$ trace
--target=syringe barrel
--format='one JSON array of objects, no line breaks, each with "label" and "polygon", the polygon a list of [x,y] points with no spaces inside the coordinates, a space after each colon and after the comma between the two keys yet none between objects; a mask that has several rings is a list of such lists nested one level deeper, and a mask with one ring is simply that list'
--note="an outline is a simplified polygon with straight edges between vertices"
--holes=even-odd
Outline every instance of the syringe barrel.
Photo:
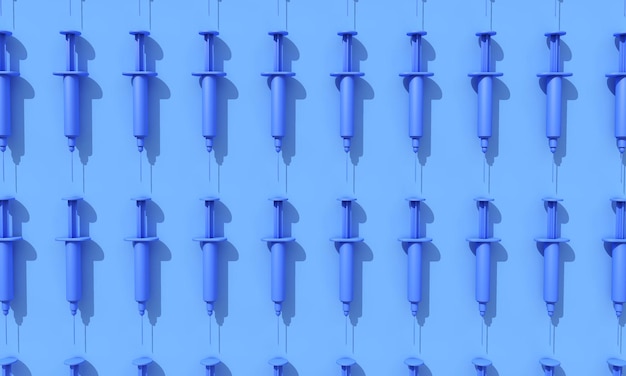
[{"label": "syringe barrel", "polygon": [[202,246],[203,277],[203,300],[208,303],[212,303],[217,301],[218,291],[218,244],[214,242],[205,242]]},{"label": "syringe barrel", "polygon": [[285,137],[286,119],[286,77],[278,75],[271,78],[271,133],[272,137]]},{"label": "syringe barrel", "polygon": [[273,243],[271,246],[271,298],[274,303],[282,303],[285,299],[285,243]]},{"label": "syringe barrel", "polygon": [[626,77],[617,77],[615,80],[615,137],[619,139],[626,140]]},{"label": "syringe barrel", "polygon": [[79,242],[68,241],[65,245],[66,251],[66,298],[69,303],[77,303],[82,298],[82,290],[81,243]]},{"label": "syringe barrel", "polygon": [[476,301],[480,303],[488,303],[490,299],[490,266],[491,262],[490,257],[490,243],[478,243],[476,247],[476,280],[475,293]]},{"label": "syringe barrel", "polygon": [[6,146],[6,137],[11,136],[11,105],[10,76],[6,75],[0,75],[0,137],[2,137],[0,146]]},{"label": "syringe barrel", "polygon": [[201,84],[202,86],[202,133],[204,137],[215,137],[217,133],[217,76],[211,75],[207,75],[202,78]]},{"label": "syringe barrel", "polygon": [[546,77],[546,92],[547,96],[546,119],[546,136],[549,138],[554,139],[561,136],[561,128],[562,120],[561,122],[562,108],[562,77],[556,76]]},{"label": "syringe barrel", "polygon": [[133,94],[133,129],[135,137],[146,137],[148,133],[148,77],[143,75],[137,75],[132,78]]},{"label": "syringe barrel", "polygon": [[477,89],[478,91],[477,134],[479,138],[488,138],[492,136],[492,126],[493,114],[492,110],[493,100],[493,78],[489,76],[483,76],[478,78],[478,85]]},{"label": "syringe barrel", "polygon": [[612,287],[611,298],[614,303],[626,303],[626,243],[616,243],[613,245],[612,258]]},{"label": "syringe barrel", "polygon": [[79,136],[79,126],[80,122],[79,113],[79,109],[80,105],[79,100],[79,76],[73,75],[66,75],[63,77],[64,87],[64,117],[65,115],[64,130],[65,136],[74,138]]},{"label": "syringe barrel", "polygon": [[344,76],[340,78],[340,136],[345,138],[354,136],[354,77],[350,76]]},{"label": "syringe barrel", "polygon": [[340,264],[340,301],[344,303],[350,303],[353,299],[353,243],[342,243],[339,248]]},{"label": "syringe barrel", "polygon": [[414,76],[410,78],[409,85],[409,137],[414,138],[423,136],[424,102],[424,78],[420,76]]},{"label": "syringe barrel", "polygon": [[9,302],[13,300],[14,294],[13,259],[13,244],[10,242],[0,242],[0,302]]},{"label": "syringe barrel", "polygon": [[150,282],[149,274],[150,270],[149,265],[149,244],[146,242],[134,242],[134,260],[135,292],[135,300],[139,303],[144,303],[148,301],[150,293],[149,280]]},{"label": "syringe barrel", "polygon": [[558,301],[559,271],[559,243],[549,243],[545,245],[544,252],[544,287],[543,291],[544,301],[547,303],[555,303]]},{"label": "syringe barrel", "polygon": [[407,293],[408,301],[412,303],[419,303],[422,298],[422,243],[411,243],[407,250],[408,261],[407,280]]}]

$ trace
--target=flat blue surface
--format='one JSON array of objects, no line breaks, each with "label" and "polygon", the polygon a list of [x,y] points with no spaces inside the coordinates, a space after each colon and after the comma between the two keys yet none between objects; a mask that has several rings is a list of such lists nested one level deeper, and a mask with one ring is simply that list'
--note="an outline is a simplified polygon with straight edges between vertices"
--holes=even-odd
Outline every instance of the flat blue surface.
[{"label": "flat blue surface", "polygon": [[[237,0],[139,1],[125,0],[3,1],[0,27],[11,30],[8,70],[21,73],[12,80],[13,133],[4,156],[5,178],[0,185],[0,194],[11,194],[12,235],[25,239],[15,243],[15,295],[8,318],[7,345],[0,339],[0,356],[17,356],[14,375],[66,375],[65,358],[82,356],[81,376],[136,375],[132,360],[149,355],[148,376],[203,375],[202,358],[217,356],[216,376],[271,375],[267,360],[279,356],[289,359],[284,376],[340,375],[337,358],[353,357],[352,376],[405,375],[407,356],[423,359],[420,376],[475,375],[472,359],[483,356],[493,362],[488,376],[542,375],[539,359],[550,356],[562,362],[555,375],[609,375],[607,359],[622,356],[616,342],[617,323],[610,298],[611,255],[601,239],[616,236],[611,197],[624,194],[614,133],[614,98],[604,74],[617,71],[618,55],[613,34],[626,29],[623,0],[560,2],[560,22],[551,0],[494,1],[492,16],[485,16],[485,0],[385,1],[290,0],[267,0]],[[549,321],[542,296],[543,258],[533,238],[546,235],[546,213],[542,198],[551,194],[565,200],[559,203],[560,236],[572,239],[561,247],[561,291],[555,314],[555,342],[548,343]],[[484,339],[474,296],[475,257],[465,239],[478,233],[476,195],[494,197],[490,212],[494,236],[503,240],[492,247],[492,286]],[[548,71],[550,56],[544,32],[566,30],[562,40],[563,71],[575,74],[563,80],[565,126],[554,157],[545,136],[546,97],[536,73]],[[63,82],[51,73],[65,69],[66,42],[58,30],[79,29],[77,70],[89,72],[81,81],[82,128],[73,157],[74,182],[63,127]],[[85,197],[79,204],[80,236],[92,238],[83,244],[83,295],[76,318],[76,344],[65,294],[65,246],[54,238],[67,234],[67,204],[59,199],[76,193]],[[342,70],[342,43],[337,31],[355,29],[353,70],[366,73],[356,84],[356,129],[346,183],[346,158],[339,133],[339,92],[330,73]],[[477,30],[494,30],[492,69],[505,75],[494,80],[494,131],[485,158],[476,135],[477,94],[467,73],[481,69]],[[287,130],[277,178],[277,158],[270,132],[270,89],[259,73],[273,70],[273,30],[289,30],[285,40],[285,71],[298,72],[287,84]],[[425,30],[422,70],[435,73],[425,84],[425,131],[416,160],[408,134],[408,94],[398,73],[410,71],[410,31]],[[143,321],[144,343],[134,297],[132,244],[123,240],[135,235],[136,205],[129,198],[148,194],[148,236],[160,238],[151,245],[151,295]],[[120,73],[134,70],[136,44],[129,30],[148,29],[146,70],[158,72],[150,81],[150,131],[140,157],[132,133],[132,80]],[[270,252],[261,239],[272,235],[273,207],[268,197],[285,196],[285,236],[298,239],[287,247],[287,294],[277,336],[277,323],[270,295]],[[215,70],[229,73],[218,82],[218,130],[212,154],[208,155],[201,132],[201,88],[191,73],[203,70],[205,41],[198,31],[217,29]],[[204,235],[204,204],[197,197],[216,195],[216,236],[229,238],[220,245],[220,287],[213,317],[208,318],[202,296],[201,250],[193,238]],[[335,198],[348,195],[359,198],[353,205],[354,235],[367,240],[355,246],[355,295],[347,325],[338,296],[339,257],[330,238],[341,234],[341,204]],[[423,196],[421,236],[434,239],[423,245],[423,297],[415,323],[406,296],[406,255],[397,239],[410,234],[407,196]],[[142,157],[143,179],[139,181],[139,158]],[[553,157],[559,169],[553,180]]]}]

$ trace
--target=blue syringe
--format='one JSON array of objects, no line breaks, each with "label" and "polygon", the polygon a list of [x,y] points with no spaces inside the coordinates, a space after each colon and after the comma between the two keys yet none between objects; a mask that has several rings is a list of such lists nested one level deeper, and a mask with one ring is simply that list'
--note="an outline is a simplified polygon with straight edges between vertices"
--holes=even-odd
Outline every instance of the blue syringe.
[{"label": "blue syringe", "polygon": [[476,238],[468,238],[467,241],[476,246],[475,253],[476,257],[475,294],[475,298],[479,305],[479,311],[481,316],[485,315],[487,304],[490,299],[491,255],[491,244],[495,242],[499,242],[500,238],[490,237],[489,230],[489,218],[488,214],[489,202],[494,200],[490,198],[479,197],[474,200],[478,202],[479,216],[479,236]]},{"label": "blue syringe", "polygon": [[283,47],[284,37],[289,33],[286,31],[276,31],[267,33],[273,37],[275,43],[274,54],[274,71],[270,72],[265,72],[260,75],[269,77],[272,97],[271,98],[271,134],[274,139],[275,152],[280,153],[282,146],[282,140],[286,133],[286,91],[287,77],[296,76],[294,72],[284,71]]},{"label": "blue syringe", "polygon": [[412,315],[416,316],[418,309],[418,305],[422,297],[422,244],[433,240],[427,237],[420,236],[420,203],[425,200],[422,198],[409,197],[408,199],[410,207],[410,237],[398,239],[402,242],[408,244],[407,255],[407,296],[411,306]]},{"label": "blue syringe", "polygon": [[424,115],[424,84],[425,78],[433,75],[433,73],[422,71],[422,37],[426,35],[426,31],[408,32],[407,34],[411,39],[412,48],[411,65],[411,72],[401,73],[400,77],[408,77],[409,99],[409,136],[412,141],[412,146],[414,153],[418,152],[420,140],[423,135]]},{"label": "blue syringe", "polygon": [[357,35],[356,31],[337,32],[342,38],[344,50],[343,53],[343,72],[331,73],[331,76],[339,78],[340,94],[340,135],[343,140],[343,148],[346,153],[350,152],[352,138],[354,135],[354,90],[356,77],[364,76],[364,72],[353,72],[352,49],[353,36]]},{"label": "blue syringe", "polygon": [[205,205],[205,230],[204,237],[195,238],[192,240],[200,242],[202,249],[203,283],[203,300],[205,301],[208,315],[212,316],[214,309],[214,305],[217,300],[218,294],[218,243],[226,241],[226,237],[215,237],[215,202],[220,199],[216,197],[207,197],[202,199]]},{"label": "blue syringe", "polygon": [[218,123],[217,114],[217,84],[218,78],[226,76],[226,72],[216,71],[214,63],[215,59],[215,37],[220,33],[216,31],[202,31],[198,34],[203,35],[205,42],[205,48],[204,71],[191,73],[192,75],[201,77],[202,97],[202,134],[206,141],[206,147],[209,154],[213,149],[214,139],[217,134]]},{"label": "blue syringe", "polygon": [[611,289],[611,298],[614,304],[614,309],[618,318],[622,315],[624,302],[626,304],[626,235],[625,231],[626,209],[626,198],[615,198],[611,199],[615,204],[616,220],[615,237],[602,239],[611,245],[612,251],[612,266]]},{"label": "blue syringe", "polygon": [[145,42],[145,38],[151,33],[147,31],[131,31],[130,34],[134,36],[137,43],[135,65],[135,71],[122,73],[123,75],[132,77],[131,81],[133,88],[133,133],[137,140],[137,146],[140,153],[140,180],[141,178],[141,154],[145,145],[145,139],[148,135],[149,125],[149,112],[148,114],[149,93],[148,86],[150,77],[158,76],[156,72],[146,71]]},{"label": "blue syringe", "polygon": [[12,77],[19,76],[19,72],[11,71],[9,66],[7,66],[7,58],[6,39],[13,34],[9,31],[0,30],[0,149],[3,153],[3,180],[4,178],[4,155],[8,142],[8,138],[11,134],[11,124],[12,120],[11,113],[11,89],[10,82]]},{"label": "blue syringe", "polygon": [[353,277],[354,267],[354,244],[365,240],[360,237],[353,237],[352,230],[352,203],[357,199],[350,197],[344,197],[337,199],[341,202],[342,208],[342,237],[330,239],[339,247],[339,255],[340,259],[339,263],[340,275],[340,300],[342,303],[344,316],[348,316],[350,312],[350,305],[353,299],[353,295],[354,281]]},{"label": "blue syringe", "polygon": [[546,93],[547,97],[546,114],[546,137],[548,138],[550,151],[555,154],[558,141],[561,135],[562,119],[562,83],[563,77],[573,76],[569,73],[562,72],[560,65],[561,64],[560,53],[560,37],[566,34],[563,30],[556,32],[549,32],[544,35],[548,37],[550,52],[550,71],[545,73],[541,73],[536,76],[546,79]]},{"label": "blue syringe", "polygon": [[[68,146],[71,153],[75,150],[76,140],[80,133],[80,112],[79,83],[80,77],[85,77],[89,74],[84,71],[79,71],[76,62],[76,38],[82,34],[78,31],[69,30],[67,31],[61,31],[60,34],[64,35],[67,41],[66,66],[66,71],[52,73],[55,75],[63,77],[64,91],[64,133],[68,140]],[[71,168],[73,180],[73,158]]]},{"label": "blue syringe", "polygon": [[569,241],[569,239],[559,237],[557,219],[557,214],[558,202],[563,199],[549,197],[542,200],[546,202],[548,219],[547,226],[547,238],[536,238],[535,240],[540,244],[543,249],[544,263],[544,277],[543,296],[547,307],[548,315],[552,317],[555,309],[555,305],[559,297],[559,255],[560,244]]},{"label": "blue syringe", "polygon": [[476,77],[478,80],[477,92],[478,90],[478,102],[477,133],[481,143],[481,148],[483,153],[487,152],[489,140],[492,134],[493,114],[492,105],[493,107],[493,78],[502,76],[502,73],[495,72],[491,71],[491,37],[497,33],[495,31],[477,32],[476,35],[480,39],[481,55],[481,71],[469,74],[470,77]]},{"label": "blue syringe", "polygon": [[617,38],[619,54],[618,65],[618,72],[606,74],[606,76],[614,79],[615,107],[615,121],[614,132],[617,142],[617,146],[620,153],[624,153],[626,149],[626,80],[623,79],[626,78],[626,33],[616,33],[613,35]]},{"label": "blue syringe", "polygon": [[[143,317],[150,294],[150,243],[158,240],[158,237],[151,237],[147,235],[147,228],[146,205],[147,201],[152,200],[148,197],[139,197],[131,199],[136,201],[137,212],[136,213],[136,237],[125,238],[126,241],[131,241],[133,245],[134,255],[134,291],[135,299],[138,304],[139,314]],[[141,327],[141,339],[143,344],[143,321]]]},{"label": "blue syringe", "polygon": [[270,247],[271,257],[271,298],[274,303],[274,308],[276,316],[280,316],[282,309],[282,305],[285,298],[285,273],[286,243],[295,241],[295,238],[284,236],[283,209],[284,203],[288,199],[284,197],[276,197],[269,199],[273,201],[274,211],[274,230],[273,237],[261,239],[267,242]]},{"label": "blue syringe", "polygon": [[6,318],[10,308],[10,304],[14,297],[14,280],[13,243],[23,238],[20,236],[12,236],[10,228],[9,202],[15,198],[11,196],[0,197],[0,286],[0,300],[2,307],[2,311]]}]

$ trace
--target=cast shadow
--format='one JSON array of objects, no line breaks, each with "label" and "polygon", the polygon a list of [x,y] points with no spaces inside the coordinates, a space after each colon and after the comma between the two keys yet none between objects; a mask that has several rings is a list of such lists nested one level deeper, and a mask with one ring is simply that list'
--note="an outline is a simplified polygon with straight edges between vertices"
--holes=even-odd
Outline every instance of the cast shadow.
[{"label": "cast shadow", "polygon": [[[95,80],[87,76],[80,79],[80,97],[79,101],[80,113],[80,135],[77,139],[76,144],[79,154],[80,160],[83,166],[87,165],[90,156],[93,155],[93,101],[97,99],[101,99],[103,95],[102,89]],[[85,38],[78,36],[76,40],[77,66],[78,70],[88,72],[88,61],[95,60],[95,51],[90,43]]]},{"label": "cast shadow", "polygon": [[[226,317],[228,317],[229,299],[229,262],[237,261],[239,257],[238,251],[230,241],[224,241],[219,246],[218,266],[219,270],[218,281],[218,298],[214,306],[214,314],[216,322],[219,326],[223,325]],[[232,215],[227,206],[221,201],[215,201],[214,227],[215,235],[217,237],[225,236],[225,224],[232,222]]]},{"label": "cast shadow", "polygon": [[[428,77],[423,77],[424,81],[423,106],[423,130],[422,136],[419,141],[418,158],[421,166],[425,166],[428,158],[431,154],[432,117],[432,107],[433,101],[442,99],[442,91],[438,84],[432,79]],[[422,57],[421,64],[422,71],[428,71],[428,64],[436,59],[436,53],[432,45],[424,38],[422,38],[422,49],[421,53]],[[403,80],[404,89],[408,92],[410,79],[406,76]]]},{"label": "cast shadow", "polygon": [[[491,326],[493,320],[497,314],[498,283],[498,270],[497,263],[508,261],[508,254],[501,242],[491,243],[490,272],[490,301],[488,302],[484,317],[485,326]],[[501,213],[497,207],[493,202],[490,202],[489,207],[489,212],[488,237],[495,236],[495,224],[498,224],[502,222],[502,217]],[[473,251],[475,254],[475,247]]]},{"label": "cast shadow", "polygon": [[[217,80],[217,89],[219,94],[217,97],[217,135],[214,139],[214,144],[213,151],[216,161],[220,167],[223,163],[224,159],[228,154],[228,105],[229,101],[237,99],[239,94],[235,85],[227,77],[223,77]],[[217,71],[224,71],[225,61],[229,61],[232,57],[231,51],[227,44],[220,38],[216,36],[214,40],[215,41],[214,48],[214,66]],[[199,85],[201,86],[201,79],[199,79]]]},{"label": "cast shadow", "polygon": [[[34,89],[27,80],[20,76],[11,79],[11,110],[12,116],[11,120],[12,128],[12,134],[8,141],[8,145],[11,150],[11,155],[17,171],[17,167],[25,153],[25,100],[35,98],[35,93]],[[9,70],[20,72],[20,61],[25,60],[28,55],[24,45],[17,39],[12,36],[7,38],[6,48],[9,55]],[[17,175],[16,177],[16,187],[17,185]]]},{"label": "cast shadow", "polygon": [[[96,261],[102,261],[104,258],[104,253],[102,249],[94,240],[91,239],[82,243],[82,298],[79,303],[79,307],[83,324],[87,327],[94,314],[94,290],[95,278],[94,267]],[[97,214],[93,207],[85,200],[79,201],[77,210],[79,219],[79,236],[90,236],[89,226],[97,221]]]},{"label": "cast shadow", "polygon": [[419,376],[432,376],[432,373],[428,366],[426,364],[422,364],[419,368]]},{"label": "cast shadow", "polygon": [[[146,305],[150,324],[154,327],[158,319],[161,315],[162,303],[162,263],[171,260],[171,253],[166,244],[159,240],[151,243],[150,248],[150,297]],[[147,237],[153,237],[157,236],[157,224],[165,222],[164,213],[154,201],[150,200],[146,202],[147,232]]]},{"label": "cast shadow", "polygon": [[299,376],[299,373],[298,373],[296,368],[294,367],[292,363],[287,363],[283,368],[283,375],[286,376]]},{"label": "cast shadow", "polygon": [[488,367],[487,368],[486,372],[486,376],[499,376],[499,373],[494,365],[493,364]]},{"label": "cast shadow", "polygon": [[[566,374],[562,366],[559,366],[554,369],[554,376],[566,376]],[[564,0],[558,0],[561,2]]]},{"label": "cast shadow", "polygon": [[[561,165],[563,159],[567,153],[568,112],[567,109],[569,101],[578,100],[578,92],[576,88],[567,78],[562,78],[562,85],[561,112],[561,135],[559,139],[555,153],[553,155],[554,162],[557,166],[557,167]],[[572,52],[568,45],[562,40],[560,42],[560,53],[559,70],[564,72],[564,62],[572,60]],[[548,81],[544,78],[540,78],[539,82],[542,91],[547,95],[546,86]],[[549,38],[546,38],[546,43],[549,47]]]},{"label": "cast shadow", "polygon": [[[302,84],[294,77],[287,78],[286,89],[287,91],[285,109],[286,129],[285,137],[283,138],[282,157],[285,164],[289,166],[296,153],[296,120],[297,116],[296,111],[296,106],[297,100],[305,100],[307,95],[306,90]],[[285,71],[292,71],[292,63],[300,58],[300,54],[296,45],[288,38],[284,38],[284,67]]]},{"label": "cast shadow", "polygon": [[80,366],[80,376],[98,376],[98,373],[94,366],[90,362],[85,360]]},{"label": "cast shadow", "polygon": [[164,376],[166,375],[164,371],[160,365],[155,361],[153,360],[147,367],[147,374],[151,376]]},{"label": "cast shadow", "polygon": [[[575,259],[575,253],[569,243],[560,243],[559,248],[559,270],[558,293],[558,300],[555,305],[554,313],[551,319],[553,325],[557,328],[561,317],[563,317],[564,311],[563,309],[564,305],[564,292],[565,270],[565,262],[573,262]],[[556,234],[557,238],[561,237],[561,226],[569,222],[569,215],[565,208],[562,204],[558,203],[557,209]],[[537,248],[542,256],[545,248],[545,245],[541,243],[537,243]],[[544,207],[547,207],[547,203],[544,202]]]},{"label": "cast shadow", "polygon": [[[492,133],[489,141],[489,145],[485,157],[488,165],[493,166],[495,159],[499,154],[499,138],[500,116],[500,103],[501,101],[510,99],[510,91],[504,82],[500,79],[496,77],[493,77],[492,106]],[[497,62],[504,60],[504,54],[500,45],[493,39],[491,39],[491,52],[489,65],[491,70],[495,72],[497,71]],[[478,84],[480,80],[479,77],[472,77],[471,82],[473,90],[478,94]],[[480,38],[478,38],[478,43],[480,47]]]},{"label": "cast shadow", "polygon": [[232,376],[232,372],[230,370],[227,366],[227,365],[222,362],[221,362],[215,366],[215,373],[216,375],[225,376]]},{"label": "cast shadow", "polygon": [[32,375],[26,364],[21,361],[22,360],[17,360],[11,367],[12,374],[18,376],[30,376]]},{"label": "cast shadow", "polygon": [[[151,166],[155,165],[157,157],[160,155],[161,137],[161,113],[160,109],[161,105],[161,101],[169,99],[171,94],[169,88],[166,83],[156,76],[149,79],[148,111],[149,135],[146,139],[145,144],[146,156]],[[158,43],[152,37],[145,37],[145,43],[146,67],[147,71],[157,72],[156,67],[156,60],[163,60],[163,51]]]},{"label": "cast shadow", "polygon": [[[285,300],[283,304],[282,316],[284,325],[289,326],[296,313],[296,263],[301,262],[306,260],[306,253],[302,246],[296,240],[286,246],[285,270],[286,292]],[[288,201],[284,201],[283,215],[284,237],[292,237],[292,225],[299,222],[299,215],[296,208]]]},{"label": "cast shadow", "polygon": [[[27,306],[27,280],[27,262],[37,260],[37,255],[36,250],[28,241],[23,239],[14,243],[14,298],[11,304],[13,311],[15,322],[20,327],[28,313]],[[29,222],[30,216],[26,208],[17,200],[13,200],[9,208],[9,212],[13,223],[13,236],[23,236],[23,224]],[[18,329],[18,345],[19,343],[19,327]]]},{"label": "cast shadow", "polygon": [[355,363],[355,364],[351,366],[351,371],[350,375],[355,376],[364,376],[366,375],[365,372],[361,366],[357,363]]}]

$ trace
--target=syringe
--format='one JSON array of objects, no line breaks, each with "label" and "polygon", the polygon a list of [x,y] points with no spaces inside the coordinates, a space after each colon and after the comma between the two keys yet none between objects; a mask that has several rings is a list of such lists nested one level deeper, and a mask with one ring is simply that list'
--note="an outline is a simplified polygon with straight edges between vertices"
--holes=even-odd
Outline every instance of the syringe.
[{"label": "syringe", "polygon": [[11,357],[7,357],[0,359],[0,365],[2,368],[2,376],[11,376],[12,374],[12,365],[18,361],[17,357],[13,357],[9,356]]},{"label": "syringe", "polygon": [[[4,156],[8,142],[8,138],[11,134],[11,125],[12,121],[11,110],[11,93],[10,82],[12,77],[19,76],[19,72],[11,71],[9,66],[7,66],[7,58],[6,39],[13,34],[9,31],[0,30],[0,112],[0,151],[2,151]],[[3,159],[3,181],[4,179],[4,157]]]},{"label": "syringe", "polygon": [[475,245],[476,265],[476,271],[475,280],[476,278],[475,293],[476,301],[478,302],[480,315],[484,316],[486,311],[487,305],[490,299],[491,255],[491,244],[495,242],[499,242],[500,238],[490,237],[489,228],[489,219],[488,214],[489,202],[494,200],[490,198],[479,197],[474,200],[478,202],[479,216],[479,236],[476,238],[468,238],[467,240],[471,245]]},{"label": "syringe", "polygon": [[614,35],[618,42],[619,57],[618,62],[618,72],[606,74],[607,77],[614,79],[615,107],[615,122],[614,131],[617,142],[617,146],[620,153],[624,153],[626,149],[626,80],[623,79],[626,78],[626,33],[615,33]]},{"label": "syringe", "polygon": [[205,42],[205,48],[204,71],[191,73],[194,76],[199,76],[201,79],[202,95],[202,134],[206,141],[206,147],[209,154],[213,149],[214,139],[217,134],[218,123],[217,114],[217,84],[218,78],[226,76],[226,72],[216,71],[214,63],[215,57],[215,37],[220,33],[216,31],[202,31],[198,34],[203,35]]},{"label": "syringe", "polygon": [[410,358],[405,359],[404,363],[409,367],[409,376],[419,376],[419,367],[425,363],[421,360],[421,359],[413,357],[408,357]]},{"label": "syringe", "polygon": [[486,376],[487,374],[487,370],[492,364],[493,363],[489,360],[484,358],[475,358],[472,360],[472,364],[473,363],[478,376]]},{"label": "syringe", "polygon": [[548,219],[547,226],[547,238],[536,238],[535,240],[540,244],[543,249],[544,263],[544,277],[543,296],[547,307],[548,315],[552,317],[555,309],[555,305],[559,297],[558,285],[559,286],[559,253],[560,244],[569,241],[569,239],[559,237],[557,219],[557,212],[558,202],[563,199],[547,197],[543,199],[547,206],[547,215]]},{"label": "syringe", "polygon": [[204,374],[207,376],[215,376],[215,367],[221,362],[218,358],[214,357],[209,357],[201,360],[200,362],[205,368],[206,373]]},{"label": "syringe", "polygon": [[340,366],[342,371],[341,375],[344,376],[350,376],[351,374],[351,367],[355,365],[356,363],[357,362],[353,359],[348,357],[342,357],[337,360],[336,363]]},{"label": "syringe", "polygon": [[[84,71],[79,71],[76,62],[76,38],[82,34],[78,31],[68,30],[70,31],[62,31],[59,33],[65,36],[67,43],[66,66],[66,71],[52,73],[55,75],[63,77],[64,89],[64,133],[68,140],[68,146],[71,153],[75,150],[76,140],[80,133],[80,108],[79,85],[80,77],[84,77],[88,76],[88,72]],[[71,171],[73,181],[73,160],[72,158]]]},{"label": "syringe", "polygon": [[433,76],[433,73],[422,71],[422,37],[426,35],[427,31],[419,31],[415,32],[408,32],[407,35],[411,37],[412,52],[411,59],[411,72],[400,73],[400,77],[408,77],[409,101],[409,136],[412,141],[412,146],[414,153],[418,152],[420,140],[423,135],[424,115],[424,82],[426,77]]},{"label": "syringe", "polygon": [[205,301],[208,315],[212,316],[215,302],[217,301],[218,293],[218,244],[226,240],[226,237],[215,237],[215,202],[220,199],[216,197],[207,197],[202,199],[205,205],[205,230],[204,237],[197,237],[192,240],[200,242],[202,249],[203,283],[203,300]]},{"label": "syringe", "polygon": [[79,376],[79,365],[85,362],[85,359],[81,357],[74,357],[64,361],[65,365],[70,367],[70,376]]},{"label": "syringe", "polygon": [[433,240],[427,237],[421,237],[420,232],[420,203],[425,200],[421,198],[410,197],[408,199],[410,207],[410,237],[398,239],[402,242],[408,244],[407,255],[407,296],[411,306],[412,315],[416,316],[418,309],[418,305],[422,297],[422,244]]},{"label": "syringe", "polygon": [[274,144],[277,154],[281,151],[283,138],[286,134],[286,91],[287,77],[296,76],[294,72],[284,71],[283,47],[284,37],[289,33],[286,31],[275,31],[267,33],[273,37],[275,43],[274,54],[274,71],[261,73],[262,76],[269,77],[271,90],[271,134],[274,139]]},{"label": "syringe", "polygon": [[10,308],[10,304],[14,297],[14,280],[13,243],[23,238],[20,236],[12,236],[10,228],[9,207],[9,202],[15,198],[11,196],[0,197],[0,286],[0,301],[2,305],[2,311],[6,318]]},{"label": "syringe", "polygon": [[626,365],[626,361],[616,358],[609,358],[607,361],[611,369],[612,373],[613,376],[622,376],[623,367],[625,367]]},{"label": "syringe", "polygon": [[275,197],[270,199],[273,201],[274,211],[274,232],[272,238],[264,238],[263,241],[267,242],[270,247],[271,257],[271,298],[274,303],[274,307],[276,316],[280,316],[282,309],[282,305],[285,298],[285,273],[286,243],[295,241],[295,237],[284,237],[283,208],[284,203],[288,199],[284,197]]},{"label": "syringe", "polygon": [[[133,133],[137,140],[137,146],[140,153],[143,151],[145,144],[145,139],[148,135],[149,126],[148,101],[149,92],[148,87],[148,78],[157,76],[156,72],[146,71],[145,42],[145,38],[151,33],[147,31],[131,31],[130,34],[134,36],[137,43],[135,66],[135,71],[122,73],[123,75],[132,77],[131,81],[133,88]],[[140,164],[140,180],[141,178],[141,162]]]},{"label": "syringe", "polygon": [[569,73],[562,72],[560,65],[561,64],[560,53],[560,37],[566,34],[563,30],[556,32],[549,32],[544,35],[548,37],[550,52],[550,71],[545,73],[541,73],[536,76],[546,79],[546,93],[547,97],[546,116],[546,135],[548,139],[551,153],[555,153],[558,141],[561,135],[562,119],[562,83],[563,77],[568,77],[573,75]]},{"label": "syringe", "polygon": [[331,76],[339,78],[340,96],[340,135],[343,140],[343,148],[346,153],[350,152],[352,138],[354,135],[354,96],[355,78],[365,75],[363,72],[353,72],[352,49],[353,36],[357,35],[356,31],[337,32],[342,38],[344,51],[343,52],[343,72],[331,73]]},{"label": "syringe", "polygon": [[493,113],[492,109],[493,103],[493,78],[504,75],[501,73],[491,71],[491,37],[497,33],[495,31],[477,32],[476,35],[480,39],[481,55],[481,72],[469,73],[469,77],[476,77],[478,81],[477,89],[478,93],[478,106],[477,129],[477,134],[480,140],[483,153],[487,152],[489,140],[492,135]]},{"label": "syringe", "polygon": [[350,305],[353,299],[353,288],[354,281],[353,277],[354,265],[354,243],[362,242],[364,239],[360,237],[352,237],[352,204],[357,198],[343,197],[338,199],[342,205],[342,237],[330,239],[339,247],[339,255],[340,259],[339,263],[340,275],[340,300],[342,303],[344,316],[348,316],[350,312]]},{"label": "syringe", "polygon": [[550,358],[543,358],[539,360],[542,367],[545,376],[554,376],[556,368],[560,366],[560,362],[557,360]]},{"label": "syringe", "polygon": [[84,198],[78,196],[68,197],[62,199],[67,201],[68,211],[68,237],[57,237],[56,240],[65,242],[66,258],[66,298],[70,305],[70,310],[73,317],[76,313],[78,308],[78,303],[82,296],[82,277],[81,246],[82,242],[89,240],[91,237],[81,237],[79,233],[78,212],[77,210],[78,202]]},{"label": "syringe", "polygon": [[147,370],[148,366],[154,361],[151,358],[147,357],[139,357],[141,358],[134,359],[132,362],[133,365],[137,366],[138,370],[138,376],[147,376]]},{"label": "syringe", "polygon": [[135,299],[138,304],[139,315],[143,316],[146,309],[146,304],[150,295],[150,249],[149,244],[159,239],[156,237],[151,237],[147,236],[146,202],[152,199],[148,197],[138,197],[131,200],[136,201],[137,210],[136,217],[136,230],[137,236],[124,239],[132,242],[134,250],[134,271],[135,293]]},{"label": "syringe", "polygon": [[623,310],[623,306],[626,301],[626,235],[625,231],[626,209],[626,198],[614,198],[610,200],[615,203],[616,221],[615,234],[615,238],[605,238],[603,240],[611,245],[612,251],[612,266],[611,289],[611,297],[617,317],[621,317]]},{"label": "syringe", "polygon": [[283,374],[283,367],[288,364],[288,360],[282,357],[275,357],[271,359],[267,362],[273,367],[273,375],[276,376],[282,376]]}]

